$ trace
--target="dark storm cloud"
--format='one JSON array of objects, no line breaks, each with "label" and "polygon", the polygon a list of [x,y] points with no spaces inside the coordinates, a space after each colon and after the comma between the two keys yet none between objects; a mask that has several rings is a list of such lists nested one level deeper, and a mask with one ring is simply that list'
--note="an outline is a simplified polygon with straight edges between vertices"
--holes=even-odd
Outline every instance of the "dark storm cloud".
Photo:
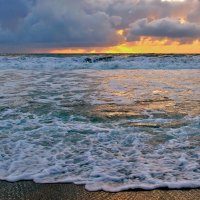
[{"label": "dark storm cloud", "polygon": [[[126,37],[117,34],[117,29],[125,29],[129,40],[134,40],[142,35],[157,37],[181,38],[185,37],[194,38],[199,38],[200,1],[196,0],[186,0],[183,2],[170,2],[158,0],[56,0],[0,0],[0,51],[8,51],[8,49],[20,49],[29,48],[27,49],[42,48],[73,47],[91,47],[115,45],[125,41]],[[184,17],[190,23],[186,24],[178,24],[177,18]]]},{"label": "dark storm cloud", "polygon": [[15,29],[15,28],[20,21],[20,19],[23,19],[28,13],[28,5],[25,0],[0,0],[0,24],[2,28],[7,29]]},{"label": "dark storm cloud", "polygon": [[[9,0],[9,4],[1,0],[1,6],[11,11],[14,10],[15,16],[8,19],[9,14],[2,14],[3,16],[0,21],[0,42],[1,44],[5,43],[19,45],[32,45],[36,47],[71,47],[104,46],[117,44],[122,41],[122,36],[118,35],[113,27],[113,24],[116,20],[104,12],[100,11],[97,11],[93,13],[87,13],[87,2],[84,0],[78,0],[74,1],[70,0],[50,0],[36,1],[33,6],[33,1],[13,0]],[[6,27],[11,20],[13,24],[13,27]],[[32,4],[32,7],[27,14],[28,7]],[[15,19],[19,21],[19,23],[15,24]]]},{"label": "dark storm cloud", "polygon": [[53,0],[43,0],[42,2],[37,4],[34,8],[29,16],[25,19],[23,28],[22,33],[24,36],[24,42],[28,42],[31,41],[35,43],[51,43],[52,45],[59,46],[97,46],[117,44],[122,38],[118,35],[117,35],[115,30],[112,26],[110,16],[103,12],[98,11],[93,13],[88,14],[86,11],[87,5],[86,1],[82,0],[78,0],[74,1],[70,0],[61,0],[57,1]]},{"label": "dark storm cloud", "polygon": [[138,37],[143,36],[159,37],[178,38],[196,38],[200,37],[200,25],[198,25],[194,23],[186,23],[182,24],[179,20],[175,20],[167,18],[163,18],[165,19],[154,20],[149,22],[148,19],[142,19],[130,25],[130,29],[129,29],[127,37],[129,41],[136,40],[138,40]]}]

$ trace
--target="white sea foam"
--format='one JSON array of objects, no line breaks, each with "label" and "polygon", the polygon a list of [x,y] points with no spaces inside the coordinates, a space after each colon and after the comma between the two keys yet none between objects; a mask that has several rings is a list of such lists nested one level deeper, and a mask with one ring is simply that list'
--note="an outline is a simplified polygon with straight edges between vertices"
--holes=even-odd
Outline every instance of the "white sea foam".
[{"label": "white sea foam", "polygon": [[[95,69],[79,70],[56,69],[52,67],[38,70],[30,70],[34,65],[26,67],[26,63],[21,69],[9,69],[13,64],[10,60],[11,63],[7,70],[1,63],[0,73],[0,179],[9,181],[28,180],[33,180],[40,183],[71,182],[78,184],[85,184],[89,191],[103,190],[115,192],[123,190],[139,188],[148,190],[160,187],[177,188],[189,188],[200,187],[200,136],[199,127],[200,113],[199,99],[200,95],[199,86],[200,70],[99,70]],[[94,63],[87,64],[96,65],[106,61],[99,61]],[[41,60],[56,59],[60,58],[41,58]],[[20,55],[11,59],[21,59]],[[147,58],[138,57],[138,60]],[[65,57],[61,59],[73,59]],[[32,63],[41,62],[36,60]],[[110,58],[114,59],[124,59],[122,58]]]},{"label": "white sea foam", "polygon": [[33,70],[38,69],[36,70],[45,69],[105,69],[103,70],[110,69],[200,69],[200,55],[187,55],[189,56],[181,55],[153,55],[149,56],[139,55],[123,55],[119,56],[111,55],[93,55],[88,56],[84,55],[75,56],[57,55],[58,56],[52,55],[0,55],[0,69],[26,69]]}]

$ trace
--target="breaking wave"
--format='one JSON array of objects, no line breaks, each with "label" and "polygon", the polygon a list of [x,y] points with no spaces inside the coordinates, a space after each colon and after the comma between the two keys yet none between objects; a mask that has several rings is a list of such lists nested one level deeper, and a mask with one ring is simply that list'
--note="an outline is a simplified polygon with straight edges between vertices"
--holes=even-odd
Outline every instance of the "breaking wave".
[{"label": "breaking wave", "polygon": [[200,55],[157,55],[151,54],[153,55],[89,55],[91,56],[85,55],[70,55],[72,56],[66,55],[0,55],[0,69],[50,69],[48,68],[57,69],[104,69],[102,70],[109,69],[200,69]]}]

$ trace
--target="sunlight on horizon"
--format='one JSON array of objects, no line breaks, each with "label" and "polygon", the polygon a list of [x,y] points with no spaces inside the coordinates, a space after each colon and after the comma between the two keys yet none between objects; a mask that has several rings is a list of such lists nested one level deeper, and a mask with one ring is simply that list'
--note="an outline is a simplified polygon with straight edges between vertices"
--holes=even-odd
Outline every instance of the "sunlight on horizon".
[{"label": "sunlight on horizon", "polygon": [[200,42],[199,40],[195,40],[192,44],[179,44],[179,43],[175,41],[171,41],[167,39],[156,40],[154,41],[150,40],[150,38],[143,38],[142,41],[133,43],[129,42],[110,47],[82,48],[72,48],[54,49],[49,51],[49,53],[63,54],[79,53],[77,54],[92,53],[90,54],[99,53],[115,53],[113,54],[122,53],[131,53],[135,54],[150,53],[170,53],[181,54],[179,53],[187,54],[191,54],[200,53]]}]

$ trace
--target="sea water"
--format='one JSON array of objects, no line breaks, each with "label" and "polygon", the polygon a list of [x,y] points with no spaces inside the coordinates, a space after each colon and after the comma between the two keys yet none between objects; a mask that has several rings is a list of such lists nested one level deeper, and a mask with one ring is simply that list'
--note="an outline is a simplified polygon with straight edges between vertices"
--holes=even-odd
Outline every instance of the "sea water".
[{"label": "sea water", "polygon": [[189,188],[200,187],[200,55],[194,55],[79,55],[0,55],[0,180],[14,181],[23,180],[32,180],[39,183],[53,183],[60,182],[67,183],[84,184],[86,188],[91,191],[104,190],[113,192],[130,189],[151,189],[163,187],[174,188]]}]

